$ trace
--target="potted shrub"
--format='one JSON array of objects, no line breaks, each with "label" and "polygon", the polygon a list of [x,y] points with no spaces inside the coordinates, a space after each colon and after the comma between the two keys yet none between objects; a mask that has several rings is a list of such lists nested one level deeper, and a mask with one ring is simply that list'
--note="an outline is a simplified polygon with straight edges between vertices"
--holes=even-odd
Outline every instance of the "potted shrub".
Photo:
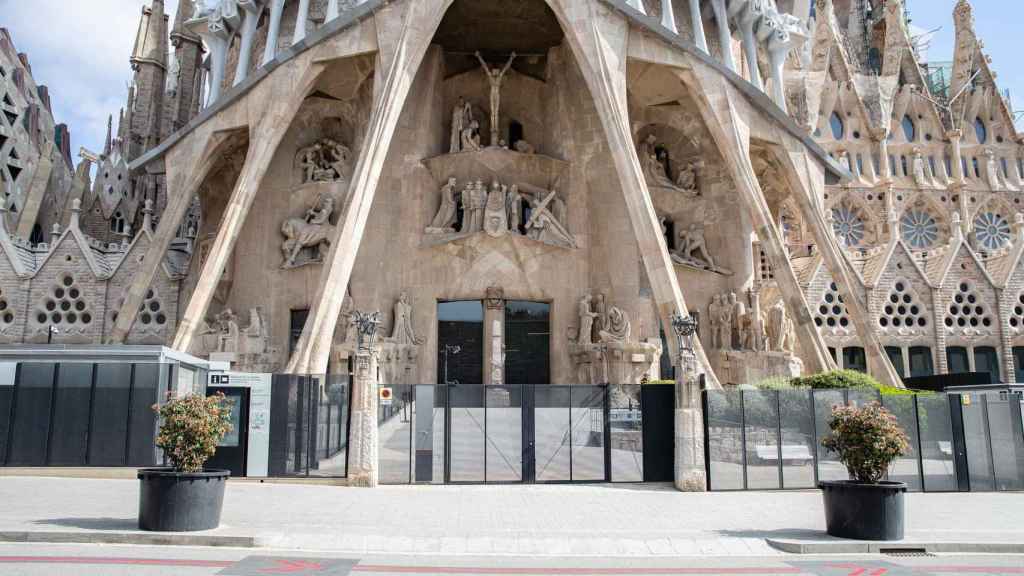
[{"label": "potted shrub", "polygon": [[821,442],[824,447],[836,453],[849,472],[851,479],[847,481],[823,481],[818,484],[823,492],[827,529],[828,534],[837,537],[864,540],[901,540],[904,533],[904,497],[907,487],[905,483],[883,481],[890,464],[908,451],[909,443],[907,435],[899,426],[895,417],[877,402],[861,407],[834,406],[829,424],[831,431]]},{"label": "potted shrub", "polygon": [[220,470],[204,470],[204,464],[215,453],[218,443],[231,429],[231,401],[220,394],[208,397],[193,395],[175,399],[153,407],[160,419],[160,427],[156,443],[172,466],[167,468],[143,469],[138,472],[140,483],[139,526],[141,530],[180,532],[212,529],[219,526],[226,482],[231,472]]}]

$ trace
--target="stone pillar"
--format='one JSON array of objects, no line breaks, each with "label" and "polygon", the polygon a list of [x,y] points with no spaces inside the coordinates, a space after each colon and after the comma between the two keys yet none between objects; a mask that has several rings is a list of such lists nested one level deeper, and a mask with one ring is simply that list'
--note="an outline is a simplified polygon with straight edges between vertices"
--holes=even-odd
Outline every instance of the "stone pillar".
[{"label": "stone pillar", "polygon": [[285,0],[271,0],[270,11],[270,18],[267,41],[263,58],[262,65],[266,65],[276,57],[280,33],[280,29],[281,21]]},{"label": "stone pillar", "polygon": [[[674,33],[678,34],[678,28],[676,24],[672,0],[661,0],[661,7],[662,17],[661,22],[662,26]],[[696,0],[691,0],[692,5]],[[695,29],[695,39],[696,37],[696,27]]]},{"label": "stone pillar", "polygon": [[238,4],[245,14],[241,32],[241,40],[237,67],[233,85],[238,85],[249,75],[253,45],[259,19],[263,8],[262,3],[256,0],[241,0]]},{"label": "stone pillar", "polygon": [[[689,0],[691,24],[693,29],[694,41],[697,47],[706,53],[710,53],[708,46],[701,14],[700,0]],[[671,1],[667,0],[662,4],[667,4],[671,10]]]},{"label": "stone pillar", "polygon": [[485,303],[485,310],[484,321],[486,342],[485,347],[486,368],[484,376],[484,384],[495,385],[504,385],[504,316],[505,302],[502,288],[488,288]]},{"label": "stone pillar", "polygon": [[721,46],[723,64],[735,73],[737,69],[732,51],[732,39],[729,21],[729,16],[725,4],[725,0],[711,0],[712,7],[718,26],[719,41]]},{"label": "stone pillar", "polygon": [[339,0],[329,0],[328,3],[325,16],[325,22],[329,22],[337,18],[339,14]]},{"label": "stone pillar", "polygon": [[676,386],[675,431],[675,486],[677,490],[687,492],[702,492],[707,490],[707,472],[705,466],[705,448],[704,425],[702,406],[702,394],[696,358],[686,344],[680,344]]},{"label": "stone pillar", "polygon": [[743,10],[737,22],[741,35],[741,39],[748,70],[749,78],[749,82],[759,90],[763,91],[764,89],[758,65],[758,47],[756,38],[754,32],[754,25],[760,16],[748,4]]},{"label": "stone pillar", "polygon": [[310,0],[299,0],[299,5],[296,19],[294,35],[293,36],[293,44],[297,44],[306,38],[309,15],[309,4]]},{"label": "stone pillar", "polygon": [[636,10],[642,14],[646,14],[645,8],[643,4],[643,0],[626,0],[626,4],[632,8]]},{"label": "stone pillar", "polygon": [[376,350],[360,349],[355,356],[355,374],[353,380],[349,442],[348,485],[373,488],[377,486],[379,479],[378,456],[378,412],[377,408],[378,366],[378,355]]},{"label": "stone pillar", "polygon": [[231,38],[233,34],[231,30],[221,22],[216,22],[203,18],[189,23],[194,32],[203,38],[210,51],[210,71],[209,80],[210,84],[206,106],[208,106],[220,98],[221,89],[225,76],[225,71]]},{"label": "stone pillar", "polygon": [[951,141],[952,155],[952,177],[956,183],[963,183],[965,176],[963,170],[962,154],[961,147],[962,131],[958,129],[947,132],[947,137]]}]

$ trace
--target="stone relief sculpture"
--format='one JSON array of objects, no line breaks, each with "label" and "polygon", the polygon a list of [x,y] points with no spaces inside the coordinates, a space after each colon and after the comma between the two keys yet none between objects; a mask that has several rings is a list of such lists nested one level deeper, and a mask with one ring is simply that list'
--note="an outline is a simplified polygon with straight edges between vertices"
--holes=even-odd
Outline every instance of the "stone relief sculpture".
[{"label": "stone relief sculpture", "polygon": [[476,121],[473,116],[472,105],[463,98],[460,98],[452,113],[451,137],[450,146],[450,153],[454,154],[463,151],[463,132]]},{"label": "stone relief sculpture", "polygon": [[302,176],[302,183],[344,181],[348,176],[353,153],[347,146],[329,138],[325,138],[310,146],[300,150],[298,154],[298,161]]},{"label": "stone relief sculpture", "polygon": [[226,308],[212,318],[203,321],[197,335],[195,353],[205,356],[216,354],[229,354],[231,361],[250,368],[272,366],[278,352],[270,346],[270,333],[262,314],[261,308],[249,309],[249,324],[241,329],[239,316],[230,308]]},{"label": "stone relief sculpture", "polygon": [[513,51],[509,59],[502,69],[492,69],[483,58],[478,50],[475,54],[481,65],[490,85],[490,146],[495,147],[500,145],[499,129],[500,125],[500,101],[501,97],[500,93],[504,79],[517,56],[516,52]]},{"label": "stone relief sculpture", "polygon": [[733,275],[732,271],[717,265],[708,250],[705,235],[705,228],[703,224],[693,222],[688,228],[681,230],[678,234],[678,241],[675,249],[671,254],[673,261],[682,265],[725,275]]},{"label": "stone relief sculpture", "polygon": [[532,155],[536,153],[536,148],[531,144],[525,140],[517,140],[513,146],[516,151],[523,154]]},{"label": "stone relief sculpture", "polygon": [[412,307],[408,300],[408,294],[403,292],[394,307],[394,319],[390,341],[397,344],[412,345],[417,345],[422,344],[423,340],[417,337],[414,328],[412,318]]},{"label": "stone relief sculpture", "polygon": [[575,240],[565,227],[564,221],[566,214],[565,204],[558,197],[557,191],[552,190],[542,199],[538,193],[530,199],[531,215],[525,226],[529,238],[548,244],[576,248]]},{"label": "stone relief sculpture", "polygon": [[792,319],[790,318],[783,302],[780,300],[768,310],[766,326],[767,334],[767,351],[778,352],[793,352],[795,339],[795,325]]},{"label": "stone relief sculpture", "polygon": [[484,231],[489,235],[493,237],[500,237],[505,235],[509,230],[507,203],[508,187],[501,184],[496,179],[492,181],[490,190],[487,196],[487,200],[485,208],[484,225]]},{"label": "stone relief sculpture", "polygon": [[595,320],[598,316],[592,309],[592,296],[589,294],[585,294],[578,303],[578,307],[579,325],[576,340],[576,344],[593,344],[593,328]]},{"label": "stone relief sculpture", "polygon": [[[324,256],[323,247],[329,245],[334,227],[329,221],[334,209],[334,199],[329,195],[320,193],[314,206],[309,209],[303,218],[292,218],[285,221],[282,226],[281,230],[286,239],[282,246],[284,261],[282,268],[287,269],[322,261]],[[305,259],[299,258],[305,248],[313,248],[316,253]]]},{"label": "stone relief sculpture", "polygon": [[996,160],[994,151],[990,148],[985,150],[985,171],[987,182],[993,191],[1004,190],[1005,188],[1001,184],[998,164]]},{"label": "stone relief sculpture", "polygon": [[461,131],[461,151],[478,151],[482,149],[479,132],[480,125],[478,121],[473,120]]},{"label": "stone relief sculpture", "polygon": [[925,187],[928,185],[927,178],[925,171],[925,164],[921,149],[918,147],[913,148],[913,177],[915,182],[918,187]]},{"label": "stone relief sculpture", "polygon": [[456,178],[450,178],[445,186],[441,187],[441,205],[431,225],[425,232],[432,234],[451,233],[455,232],[455,225],[457,221],[458,198],[457,183]]},{"label": "stone relief sculpture", "polygon": [[671,176],[667,153],[659,147],[657,137],[651,133],[640,145],[639,154],[644,175],[648,186],[664,188],[680,192],[691,198],[700,195],[697,179],[697,172],[702,166],[702,162],[690,162],[683,164],[674,181]]},{"label": "stone relief sculpture", "polygon": [[623,343],[628,342],[631,334],[631,324],[628,316],[626,312],[616,306],[612,306],[609,310],[607,317],[607,321],[604,329],[600,331],[600,340],[603,344],[612,342]]}]

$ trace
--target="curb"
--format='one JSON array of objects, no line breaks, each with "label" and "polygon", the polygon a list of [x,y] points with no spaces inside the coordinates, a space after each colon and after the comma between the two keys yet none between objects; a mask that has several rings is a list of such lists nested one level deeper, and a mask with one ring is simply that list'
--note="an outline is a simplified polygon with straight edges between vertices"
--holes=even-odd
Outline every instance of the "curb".
[{"label": "curb", "polygon": [[816,540],[802,540],[766,538],[768,545],[783,552],[808,555],[821,554],[893,554],[921,552],[932,553],[958,553],[973,554],[977,553],[1000,554],[1024,554],[1024,542],[951,542],[897,541]]},{"label": "curb", "polygon": [[60,543],[83,544],[122,544],[141,545],[257,548],[258,544],[256,537],[173,533],[123,532],[82,532],[60,531],[0,531],[0,542],[15,543]]}]

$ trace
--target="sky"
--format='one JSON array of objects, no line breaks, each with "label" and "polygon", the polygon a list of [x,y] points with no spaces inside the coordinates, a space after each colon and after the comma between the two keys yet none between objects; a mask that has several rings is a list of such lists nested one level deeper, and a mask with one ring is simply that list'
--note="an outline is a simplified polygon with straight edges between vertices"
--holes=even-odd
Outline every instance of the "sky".
[{"label": "sky", "polygon": [[[94,151],[102,150],[108,114],[115,114],[125,103],[131,72],[128,61],[137,30],[141,8],[149,0],[0,0],[0,26],[8,27],[18,51],[28,53],[36,83],[49,85],[56,121],[69,124],[72,135],[72,153],[77,157],[78,147],[84,146]],[[986,52],[993,58],[1001,89],[1009,89],[1019,109],[1024,110],[1024,65],[1019,64],[1019,22],[1024,21],[1024,0],[973,0],[977,30],[985,42]],[[935,61],[952,60],[953,38],[952,10],[957,0],[907,0],[914,25],[928,31],[940,28],[931,38],[930,58]],[[167,12],[173,16],[178,0],[165,0]]]}]

